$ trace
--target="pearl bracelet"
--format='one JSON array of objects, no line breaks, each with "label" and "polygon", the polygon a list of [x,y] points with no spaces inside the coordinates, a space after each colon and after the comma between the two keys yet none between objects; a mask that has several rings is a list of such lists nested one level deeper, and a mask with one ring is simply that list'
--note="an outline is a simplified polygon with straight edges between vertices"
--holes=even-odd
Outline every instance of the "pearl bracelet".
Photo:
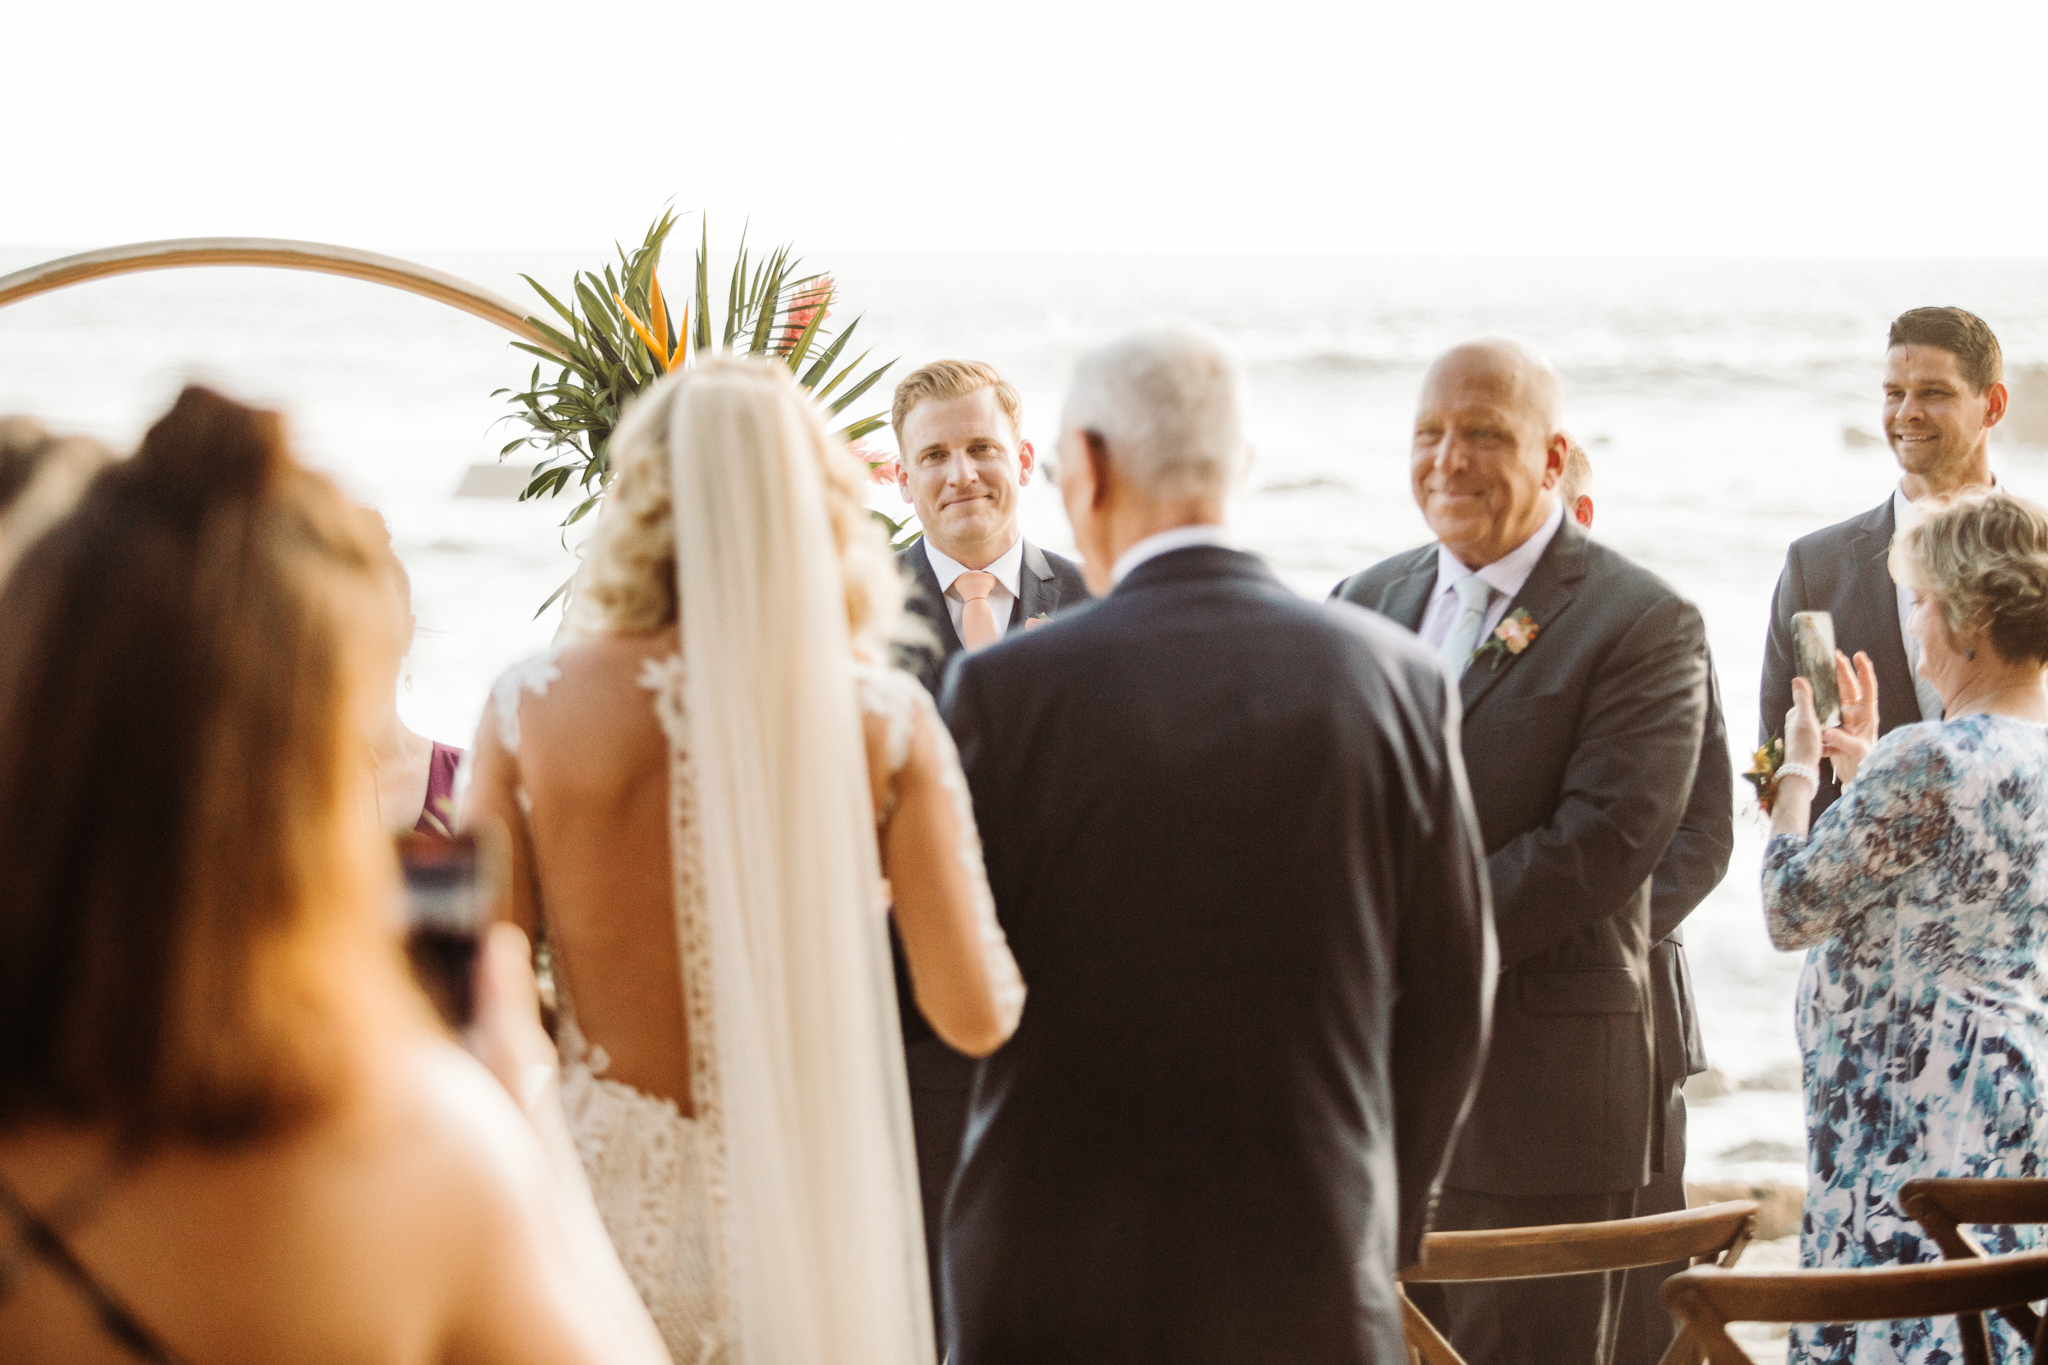
[{"label": "pearl bracelet", "polygon": [[1779,767],[1775,779],[1781,784],[1789,777],[1802,777],[1811,782],[1817,791],[1820,784],[1817,765],[1805,763],[1784,763]]}]

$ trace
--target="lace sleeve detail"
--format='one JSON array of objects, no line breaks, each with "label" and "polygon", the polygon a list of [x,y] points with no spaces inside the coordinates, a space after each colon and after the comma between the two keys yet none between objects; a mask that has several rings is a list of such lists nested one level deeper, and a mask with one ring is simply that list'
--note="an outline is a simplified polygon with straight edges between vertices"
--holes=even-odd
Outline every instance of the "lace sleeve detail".
[{"label": "lace sleeve detail", "polygon": [[934,736],[939,780],[954,808],[958,823],[957,853],[969,885],[977,940],[1004,1038],[1010,1036],[1020,1020],[1027,990],[996,914],[971,798],[954,741],[927,693],[911,679],[915,690],[911,705],[916,709],[913,724],[921,722],[929,726]]},{"label": "lace sleeve detail", "polygon": [[544,696],[552,683],[560,677],[558,659],[563,647],[558,645],[545,653],[531,657],[507,669],[492,685],[489,693],[495,707],[501,744],[509,755],[517,756],[520,743],[519,711],[522,694],[529,691],[538,696]]},{"label": "lace sleeve detail", "polygon": [[930,707],[929,696],[915,678],[899,670],[862,665],[856,671],[855,678],[860,709],[864,715],[881,719],[886,725],[886,770],[892,780],[907,761],[920,701]]}]

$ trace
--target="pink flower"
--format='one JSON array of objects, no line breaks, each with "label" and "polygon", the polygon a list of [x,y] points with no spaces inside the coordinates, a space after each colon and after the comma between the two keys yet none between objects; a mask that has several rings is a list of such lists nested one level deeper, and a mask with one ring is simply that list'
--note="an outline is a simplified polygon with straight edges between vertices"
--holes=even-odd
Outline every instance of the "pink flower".
[{"label": "pink flower", "polygon": [[1510,654],[1518,654],[1528,647],[1538,633],[1539,626],[1523,612],[1518,611],[1500,623],[1494,634],[1505,646]]},{"label": "pink flower", "polygon": [[867,465],[872,483],[879,485],[895,485],[899,479],[900,459],[886,456],[873,448],[864,439],[852,443],[848,448],[850,453]]},{"label": "pink flower", "polygon": [[835,278],[827,274],[812,281],[801,292],[792,298],[780,342],[784,351],[793,349],[812,320],[828,310],[835,288]]}]

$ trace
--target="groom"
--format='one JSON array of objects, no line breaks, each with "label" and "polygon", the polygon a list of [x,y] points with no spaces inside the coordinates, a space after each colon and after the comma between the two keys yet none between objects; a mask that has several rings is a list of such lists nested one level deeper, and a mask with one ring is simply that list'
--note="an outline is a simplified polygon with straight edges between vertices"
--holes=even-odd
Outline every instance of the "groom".
[{"label": "groom", "polygon": [[[1485,844],[1502,967],[1487,1069],[1448,1175],[1438,1225],[1445,1231],[1601,1221],[1631,1216],[1651,1170],[1658,1094],[1650,978],[1653,875],[1692,794],[1710,696],[1702,617],[1657,577],[1589,538],[1567,517],[1555,491],[1568,456],[1556,372],[1522,344],[1489,339],[1456,347],[1431,365],[1418,401],[1411,454],[1412,491],[1437,540],[1353,576],[1335,594],[1413,628],[1461,682],[1465,759]],[[1622,1276],[1613,1274],[1444,1285],[1450,1337],[1468,1361],[1606,1365],[1613,1353]]]},{"label": "groom", "polygon": [[[899,555],[899,567],[912,586],[906,605],[927,627],[937,648],[905,649],[897,661],[937,697],[946,666],[958,654],[1042,622],[1055,611],[1089,598],[1079,566],[1024,540],[1018,523],[1021,491],[1035,472],[1035,451],[1022,437],[1020,395],[993,367],[977,361],[940,360],[907,375],[895,391],[891,415],[900,453],[897,487],[919,516],[924,535]],[[899,946],[896,964],[934,1307],[939,1308],[939,1236],[945,1196],[958,1159],[974,1062],[946,1046],[918,1013]]]},{"label": "groom", "polygon": [[944,1228],[947,1343],[954,1365],[1273,1360],[1353,1365],[1406,1359],[1393,1275],[1414,1258],[1483,1052],[1495,960],[1476,836],[1458,755],[1458,703],[1435,660],[1405,633],[1364,611],[1301,601],[1257,558],[1228,548],[1220,522],[1247,458],[1237,369],[1207,332],[1175,328],[1133,336],[1082,359],[1065,412],[1059,484],[1100,603],[955,664],[944,707],[966,770],[999,914],[1032,994],[1016,1036],[982,1064]]},{"label": "groom", "polygon": [[1080,568],[1070,560],[1026,542],[1019,526],[1021,492],[1036,471],[1035,451],[1021,435],[1021,396],[993,367],[978,361],[940,360],[911,373],[896,387],[891,416],[899,448],[898,491],[914,507],[924,535],[899,555],[899,566],[914,586],[906,605],[929,626],[937,645],[903,661],[937,697],[947,663],[965,649],[979,648],[1089,597]]}]

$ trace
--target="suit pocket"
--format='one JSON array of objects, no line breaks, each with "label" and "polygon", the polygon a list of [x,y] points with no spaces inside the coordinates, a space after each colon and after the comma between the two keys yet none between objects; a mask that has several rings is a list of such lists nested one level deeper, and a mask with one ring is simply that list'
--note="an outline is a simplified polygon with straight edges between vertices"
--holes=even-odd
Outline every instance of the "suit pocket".
[{"label": "suit pocket", "polygon": [[1524,1013],[1552,1015],[1612,1014],[1641,1014],[1644,1008],[1642,992],[1633,974],[1623,968],[1523,972],[1520,981],[1520,1003]]}]

